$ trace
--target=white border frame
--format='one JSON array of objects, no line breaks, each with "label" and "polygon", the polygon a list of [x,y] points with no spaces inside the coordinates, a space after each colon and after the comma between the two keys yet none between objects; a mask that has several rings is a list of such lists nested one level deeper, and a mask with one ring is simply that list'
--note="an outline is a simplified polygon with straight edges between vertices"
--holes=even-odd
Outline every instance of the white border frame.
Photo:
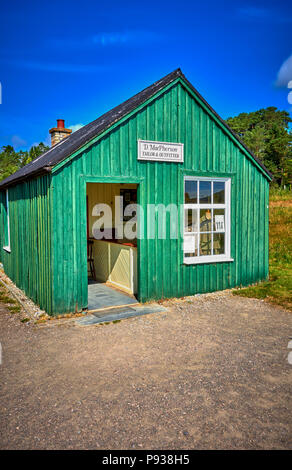
[{"label": "white border frame", "polygon": [[[231,177],[211,177],[189,176],[184,176],[183,192],[184,196],[184,218],[186,209],[198,209],[196,210],[205,209],[225,209],[225,251],[224,255],[197,256],[193,257],[185,257],[184,251],[183,254],[184,264],[200,264],[218,262],[223,262],[234,261],[230,255],[230,240],[231,236],[230,211],[231,183]],[[214,204],[212,199],[210,204],[200,204],[199,202],[196,204],[185,204],[185,181],[210,181],[213,187],[213,182],[225,182],[225,204]],[[200,238],[198,235],[198,252],[199,254],[199,242]],[[194,234],[200,232],[189,232]],[[212,189],[210,194],[213,194]],[[184,226],[185,228],[185,221]]]},{"label": "white border frame", "polygon": [[[183,163],[184,161],[184,143],[168,142],[156,141],[142,140],[138,139],[137,144],[138,142],[138,154],[137,156],[139,161],[156,161],[160,162]],[[143,143],[158,144],[168,145],[172,145],[176,146],[181,147],[181,155],[180,159],[163,158],[155,157],[141,157],[141,144]]]}]

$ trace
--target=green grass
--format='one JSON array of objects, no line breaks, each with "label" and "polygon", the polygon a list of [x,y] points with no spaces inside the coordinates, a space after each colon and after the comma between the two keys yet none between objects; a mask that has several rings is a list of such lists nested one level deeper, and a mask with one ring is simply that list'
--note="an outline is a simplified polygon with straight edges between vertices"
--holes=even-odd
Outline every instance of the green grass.
[{"label": "green grass", "polygon": [[10,297],[9,292],[5,287],[1,285],[0,290],[0,302],[4,303],[7,307],[11,314],[12,313],[16,313],[21,311],[21,308],[19,304],[14,298]]},{"label": "green grass", "polygon": [[282,200],[280,201],[287,200],[292,200],[292,190],[287,189],[283,189],[276,187],[271,187],[270,190],[270,201],[274,202],[277,201]]},{"label": "green grass", "polygon": [[16,302],[13,298],[9,297],[10,296],[5,293],[6,292],[0,291],[0,301],[6,304],[15,304]]},{"label": "green grass", "polygon": [[250,287],[232,291],[234,295],[264,299],[276,304],[280,305],[287,309],[292,311],[292,192],[287,190],[272,189],[270,195],[270,213],[269,236],[269,280]]},{"label": "green grass", "polygon": [[9,311],[12,313],[16,313],[21,311],[21,309],[19,305],[14,305],[16,306],[8,306]]}]

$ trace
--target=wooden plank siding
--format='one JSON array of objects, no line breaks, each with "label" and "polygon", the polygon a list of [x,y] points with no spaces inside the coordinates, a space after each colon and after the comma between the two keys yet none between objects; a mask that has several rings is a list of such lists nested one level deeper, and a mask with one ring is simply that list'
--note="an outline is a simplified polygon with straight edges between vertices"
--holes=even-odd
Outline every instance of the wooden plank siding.
[{"label": "wooden plank siding", "polygon": [[[4,266],[5,272],[16,285],[42,309],[52,314],[52,277],[51,264],[52,258],[51,243],[52,223],[51,214],[51,199],[50,190],[51,176],[47,175],[24,183],[9,187],[10,244],[11,252],[3,251],[4,239],[3,234],[4,230],[0,230],[0,259]],[[1,191],[0,218],[0,226],[4,228],[4,217],[5,191]]]},{"label": "wooden plank siding", "polygon": [[[186,266],[183,262],[182,239],[170,240],[170,221],[168,215],[165,227],[167,236],[165,240],[158,240],[158,217],[155,222],[155,240],[143,239],[138,242],[138,299],[142,301],[208,292],[252,283],[268,277],[268,198],[269,184],[254,162],[246,156],[240,148],[188,90],[177,83],[110,130],[73,158],[55,168],[52,173],[52,199],[53,213],[52,249],[54,255],[51,259],[53,275],[52,312],[61,313],[80,310],[87,307],[86,221],[86,182],[125,182],[138,184],[138,199],[144,210],[144,228],[147,229],[147,204],[183,204],[183,175],[214,176],[231,176],[231,255],[235,261]],[[137,139],[177,142],[184,143],[184,164],[137,161]],[[41,210],[45,211],[45,205],[41,204],[40,208],[32,210],[33,221],[39,216]],[[33,268],[40,274],[42,269],[38,264]],[[41,253],[36,259],[43,264]],[[9,255],[4,254],[6,264]],[[8,268],[8,275],[13,268]]]}]

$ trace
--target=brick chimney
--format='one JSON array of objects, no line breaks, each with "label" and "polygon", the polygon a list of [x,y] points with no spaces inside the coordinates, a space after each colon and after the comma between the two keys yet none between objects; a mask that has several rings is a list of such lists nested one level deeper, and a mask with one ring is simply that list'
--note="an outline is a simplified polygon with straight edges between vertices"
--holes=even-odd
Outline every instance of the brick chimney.
[{"label": "brick chimney", "polygon": [[72,129],[66,129],[65,126],[65,121],[62,119],[57,119],[57,127],[53,128],[52,127],[49,131],[51,135],[51,146],[53,146],[60,142],[62,140],[67,137],[72,133]]}]

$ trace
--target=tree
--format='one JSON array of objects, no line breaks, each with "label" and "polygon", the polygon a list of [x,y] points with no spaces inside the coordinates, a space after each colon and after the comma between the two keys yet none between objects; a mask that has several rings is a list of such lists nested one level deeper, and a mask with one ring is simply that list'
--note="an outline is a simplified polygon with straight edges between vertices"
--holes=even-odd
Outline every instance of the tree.
[{"label": "tree", "polygon": [[0,152],[0,181],[4,179],[12,174],[22,167],[36,158],[49,149],[50,148],[41,143],[36,146],[31,147],[30,151],[18,151],[17,153],[11,145],[3,146]]},{"label": "tree", "polygon": [[291,184],[292,176],[292,134],[289,126],[292,120],[288,112],[279,110],[275,107],[270,107],[249,113],[242,113],[237,116],[233,117],[227,119],[227,123],[258,158],[262,160],[265,165],[272,173],[276,182],[282,186]]},{"label": "tree", "polygon": [[257,125],[253,128],[245,133],[244,138],[245,143],[254,154],[259,158],[264,159],[265,152],[266,148],[266,141],[267,143],[268,134],[266,130],[261,124]]}]

